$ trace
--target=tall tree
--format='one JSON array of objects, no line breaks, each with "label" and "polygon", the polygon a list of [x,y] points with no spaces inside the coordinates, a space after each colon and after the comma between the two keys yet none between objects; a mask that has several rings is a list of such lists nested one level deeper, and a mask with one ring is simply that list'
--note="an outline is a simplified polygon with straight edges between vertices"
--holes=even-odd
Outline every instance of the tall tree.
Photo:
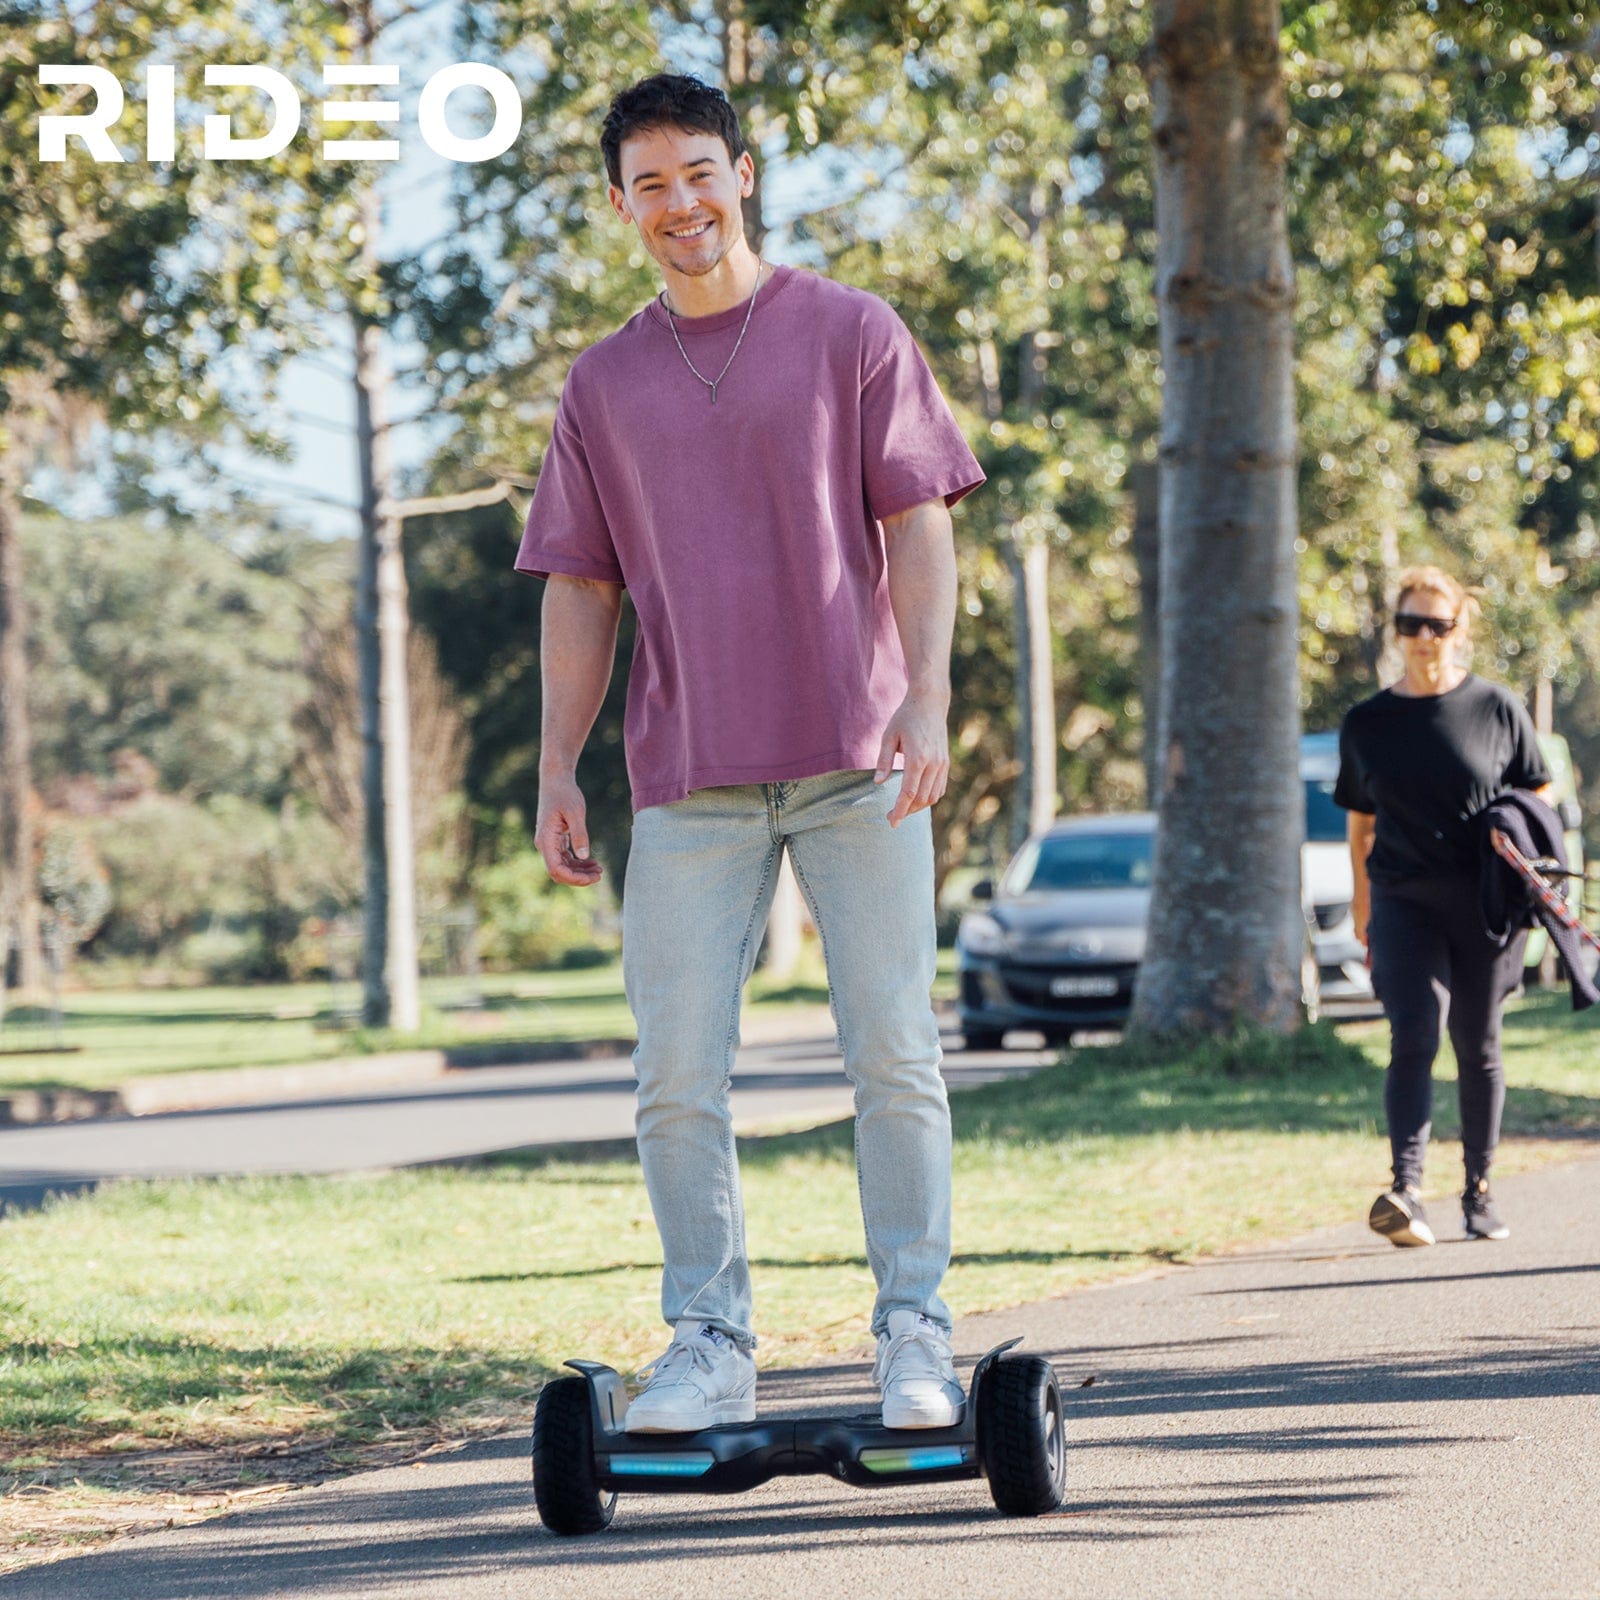
[{"label": "tall tree", "polygon": [[1158,239],[1157,271],[1164,373],[1161,455],[1161,794],[1148,948],[1137,986],[1132,1026],[1147,1035],[1225,1031],[1250,1023],[1287,1033],[1301,1023],[1300,973],[1305,932],[1298,898],[1302,805],[1297,769],[1296,435],[1293,396],[1293,275],[1288,246],[1285,157],[1288,123],[1277,0],[1157,0],[1150,56]]},{"label": "tall tree", "polygon": [[[46,152],[42,117],[111,110],[101,97],[139,106],[147,92],[146,65],[178,59],[250,60],[262,52],[246,17],[190,0],[103,0],[87,13],[58,0],[13,0],[0,35],[0,284],[4,284],[4,315],[0,315],[0,948],[20,934],[24,980],[38,972],[38,911],[32,825],[32,738],[27,716],[26,586],[20,536],[19,490],[43,440],[74,414],[135,430],[163,424],[195,441],[241,425],[252,442],[265,442],[229,389],[224,353],[252,349],[268,372],[294,342],[269,288],[278,265],[263,262],[257,245],[271,217],[255,184],[232,163],[205,163],[185,137],[169,161],[126,160],[143,128],[124,118],[96,136],[94,149],[76,132]],[[43,68],[66,62],[99,74],[92,81],[45,85]],[[194,247],[203,226],[205,249]]]},{"label": "tall tree", "polygon": [[[407,674],[409,615],[402,535],[408,517],[472,509],[504,498],[504,482],[441,499],[401,500],[397,493],[390,438],[391,335],[404,318],[404,302],[419,280],[415,261],[387,257],[384,247],[385,198],[378,185],[384,157],[361,138],[326,154],[331,173],[297,190],[301,227],[320,229],[335,209],[347,225],[335,235],[342,242],[313,283],[295,285],[304,301],[328,305],[344,316],[352,333],[360,523],[354,611],[363,751],[365,889],[362,946],[362,1012],[365,1023],[411,1033],[420,1023],[416,871],[417,832],[413,816],[412,725]],[[382,61],[408,52],[396,29],[422,8],[370,0],[280,0],[285,37],[307,59],[319,60],[326,82],[380,86],[398,80],[399,69]],[[385,100],[382,87],[367,99]]]},{"label": "tall tree", "polygon": [[[389,421],[390,372],[385,349],[388,306],[382,283],[382,207],[375,174],[365,173],[353,180],[360,216],[356,250],[348,265],[345,289],[352,331],[361,517],[355,608],[363,766],[365,896],[363,901],[362,1010],[364,1023],[410,1033],[421,1025],[407,654],[408,617],[400,519],[393,514],[394,489]],[[337,0],[332,8],[352,42],[352,60],[361,67],[374,63],[386,25],[371,0]]]}]

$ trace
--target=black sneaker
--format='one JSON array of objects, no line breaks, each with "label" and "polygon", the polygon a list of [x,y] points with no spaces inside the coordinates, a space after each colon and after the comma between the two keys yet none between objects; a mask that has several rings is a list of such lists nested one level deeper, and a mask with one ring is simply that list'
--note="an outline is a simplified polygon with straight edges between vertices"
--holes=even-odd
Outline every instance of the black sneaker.
[{"label": "black sneaker", "polygon": [[1503,1240],[1509,1236],[1509,1229],[1495,1208],[1486,1176],[1468,1180],[1462,1199],[1464,1228],[1468,1239]]},{"label": "black sneaker", "polygon": [[1393,1188],[1380,1195],[1373,1204],[1369,1213],[1369,1226],[1399,1247],[1429,1246],[1435,1243],[1435,1236],[1428,1222],[1419,1191],[1409,1186]]}]

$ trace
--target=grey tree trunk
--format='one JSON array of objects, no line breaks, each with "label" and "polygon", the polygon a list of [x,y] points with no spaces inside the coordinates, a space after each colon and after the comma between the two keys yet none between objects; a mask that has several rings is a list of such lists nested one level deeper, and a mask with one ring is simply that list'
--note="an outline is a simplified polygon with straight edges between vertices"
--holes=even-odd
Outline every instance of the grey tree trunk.
[{"label": "grey tree trunk", "polygon": [[765,239],[760,143],[763,129],[753,111],[748,87],[759,78],[759,69],[752,59],[753,47],[759,42],[748,21],[743,0],[718,0],[716,10],[721,22],[722,61],[725,90],[739,117],[746,142],[756,163],[755,180],[751,193],[742,199],[741,208],[745,234],[750,248],[759,256]]},{"label": "grey tree trunk", "polygon": [[[358,444],[361,487],[361,526],[356,614],[363,749],[365,891],[362,964],[364,1024],[411,1032],[420,1026],[406,647],[408,621],[400,520],[395,516],[387,414],[388,376],[381,323],[358,307],[353,310]],[[370,187],[363,199],[362,273],[368,283],[377,281],[380,208],[376,190]]]},{"label": "grey tree trunk", "polygon": [[1160,536],[1159,469],[1154,463],[1139,462],[1129,472],[1132,501],[1132,547],[1138,574],[1140,602],[1139,629],[1141,695],[1144,730],[1142,749],[1147,808],[1159,807],[1162,741],[1160,722]]},{"label": "grey tree trunk", "polygon": [[[1058,748],[1050,620],[1048,607],[1049,549],[1043,544],[1023,545],[1009,532],[1003,539],[1002,551],[1012,582],[1017,775],[1013,795],[1010,846],[1014,853],[1030,834],[1048,826],[1056,814]],[[979,371],[988,419],[998,420],[1003,409],[998,352],[992,339],[986,338],[979,343]],[[1039,340],[1033,335],[1024,337],[1019,357],[1021,400],[1028,405],[1037,403],[1043,387],[1044,361]],[[1042,223],[1042,202],[1035,192],[1033,218],[1036,235]]]},{"label": "grey tree trunk", "polygon": [[1049,548],[1038,542],[1023,544],[1011,539],[1004,551],[1013,586],[1018,744],[1018,759],[1022,769],[1013,816],[1012,849],[1018,849],[1027,837],[1048,827],[1055,817],[1057,794],[1057,740],[1050,622],[1048,607]]},{"label": "grey tree trunk", "polygon": [[1292,276],[1285,217],[1286,100],[1281,72],[1278,0],[1157,0],[1149,65],[1153,99],[1158,296],[1165,381],[1160,464],[1161,791],[1149,942],[1136,991],[1131,1028],[1148,1036],[1227,1032],[1249,1023],[1288,1033],[1302,1022],[1300,975],[1306,934],[1298,897],[1303,814],[1298,768],[1295,428],[1292,386]]},{"label": "grey tree trunk", "polygon": [[[1053,667],[1053,639],[1049,613],[1049,545],[1035,541],[1019,551],[1014,543],[1008,555],[1012,570],[1018,631],[1018,730],[1026,727],[1023,802],[1016,815],[1023,838],[1044,830],[1056,818],[1059,745]],[[1043,397],[1050,330],[1041,328],[1023,336],[1019,352],[1018,407],[1026,419],[1039,407]],[[1044,302],[1050,267],[1046,229],[1050,200],[1042,182],[1031,188],[1024,209],[1028,223],[1032,277],[1040,302]]]},{"label": "grey tree trunk", "polygon": [[42,991],[45,982],[40,913],[34,869],[35,844],[32,805],[31,727],[29,718],[25,591],[17,469],[13,458],[0,453],[0,1017],[5,1003],[5,980],[12,948],[18,956],[18,989],[30,993]]}]

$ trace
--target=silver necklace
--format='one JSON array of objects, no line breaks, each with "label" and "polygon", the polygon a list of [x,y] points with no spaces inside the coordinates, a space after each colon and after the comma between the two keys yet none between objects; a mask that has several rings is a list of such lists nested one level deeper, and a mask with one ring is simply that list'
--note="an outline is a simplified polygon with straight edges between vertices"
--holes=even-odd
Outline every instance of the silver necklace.
[{"label": "silver necklace", "polygon": [[722,370],[715,379],[709,379],[700,373],[688,356],[677,330],[676,317],[663,292],[662,301],[668,315],[670,328],[682,356],[692,374],[709,389],[711,404],[716,404],[717,389],[737,354],[749,325],[761,282],[762,260],[757,256],[757,279],[748,303],[744,321],[734,347]]}]

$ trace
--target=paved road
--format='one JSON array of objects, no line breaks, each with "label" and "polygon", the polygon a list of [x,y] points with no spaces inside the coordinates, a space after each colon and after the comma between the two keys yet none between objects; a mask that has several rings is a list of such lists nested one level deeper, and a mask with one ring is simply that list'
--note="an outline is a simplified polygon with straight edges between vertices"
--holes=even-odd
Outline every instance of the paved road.
[{"label": "paved road", "polygon": [[[572,1063],[469,1069],[411,1087],[265,1106],[0,1130],[0,1206],[33,1204],[46,1189],[80,1188],[108,1178],[267,1172],[323,1173],[410,1165],[518,1148],[633,1137],[632,1059],[623,1056]],[[742,1048],[735,1061],[733,1108],[740,1129],[786,1119],[828,1119],[849,1114],[851,1094],[831,1033]],[[957,1048],[958,1034],[947,1033],[944,1072],[952,1089],[1030,1070],[1056,1057],[1053,1051],[1021,1049],[970,1055]]]},{"label": "paved road", "polygon": [[[1513,1239],[1500,1245],[1447,1242],[1429,1251],[1396,1251],[1355,1225],[1259,1251],[960,1323],[957,1342],[969,1356],[1016,1331],[1054,1359],[1069,1390],[1069,1502],[1064,1514],[1031,1522],[998,1519],[981,1483],[858,1492],[819,1478],[780,1480],[735,1499],[624,1497],[611,1531],[587,1540],[557,1541],[535,1523],[524,1436],[308,1490],[229,1520],[128,1542],[0,1582],[6,1600],[399,1600],[704,1596],[883,1595],[1050,1597],[1170,1594],[1325,1597],[1595,1595],[1600,1589],[1595,1517],[1600,1498],[1600,1158],[1504,1183]],[[834,1410],[865,1402],[865,1363],[762,1379],[762,1409]]]}]

